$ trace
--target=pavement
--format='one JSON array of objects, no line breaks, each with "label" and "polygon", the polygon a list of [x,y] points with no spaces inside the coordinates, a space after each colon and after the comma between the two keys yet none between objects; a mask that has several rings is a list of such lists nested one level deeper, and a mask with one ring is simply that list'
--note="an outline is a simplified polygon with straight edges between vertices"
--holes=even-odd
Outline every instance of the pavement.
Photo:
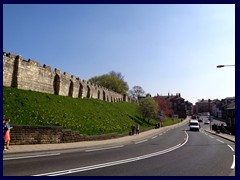
[{"label": "pavement", "polygon": [[220,137],[228,140],[234,143],[235,143],[235,136],[233,135],[222,133],[216,133],[215,131],[209,130],[204,130],[207,132]]},{"label": "pavement", "polygon": [[[166,131],[170,129],[178,127],[184,125],[189,122],[188,119],[185,120],[177,124],[169,126],[158,128],[160,129],[154,129],[142,132],[140,131],[139,135],[128,136],[117,138],[105,140],[91,141],[85,141],[70,143],[49,144],[45,144],[23,145],[11,145],[9,150],[7,151],[3,151],[3,156],[13,154],[28,153],[33,152],[52,151],[56,150],[77,149],[92,149],[104,147],[112,147],[120,145],[124,145],[142,141],[157,135]],[[215,133],[215,131],[208,130],[204,130],[210,133],[215,135],[229,140],[235,143],[235,136],[232,135],[219,133],[219,134]]]}]

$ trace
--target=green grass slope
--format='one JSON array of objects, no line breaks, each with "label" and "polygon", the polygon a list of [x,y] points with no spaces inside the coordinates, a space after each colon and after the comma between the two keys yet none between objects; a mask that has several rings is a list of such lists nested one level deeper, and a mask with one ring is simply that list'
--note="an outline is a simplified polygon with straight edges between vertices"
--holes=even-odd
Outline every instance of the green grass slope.
[{"label": "green grass slope", "polygon": [[36,125],[61,126],[67,129],[77,130],[82,134],[91,135],[95,135],[113,133],[122,133],[129,132],[132,124],[140,124],[140,128],[144,128],[155,125],[156,121],[155,120],[145,121],[141,118],[137,110],[138,105],[124,102],[112,103],[96,99],[91,99],[83,98],[85,99],[74,98],[43,93],[25,90],[20,90],[15,88],[3,87],[3,110],[4,118],[11,118],[11,125]]}]

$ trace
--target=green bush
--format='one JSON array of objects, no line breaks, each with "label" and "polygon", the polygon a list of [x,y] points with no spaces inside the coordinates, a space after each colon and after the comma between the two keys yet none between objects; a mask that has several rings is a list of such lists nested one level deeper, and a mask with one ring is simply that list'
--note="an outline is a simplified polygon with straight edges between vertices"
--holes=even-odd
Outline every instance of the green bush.
[{"label": "green bush", "polygon": [[176,119],[169,118],[165,119],[162,123],[163,123],[163,126],[167,126],[175,124],[181,122],[181,119]]}]

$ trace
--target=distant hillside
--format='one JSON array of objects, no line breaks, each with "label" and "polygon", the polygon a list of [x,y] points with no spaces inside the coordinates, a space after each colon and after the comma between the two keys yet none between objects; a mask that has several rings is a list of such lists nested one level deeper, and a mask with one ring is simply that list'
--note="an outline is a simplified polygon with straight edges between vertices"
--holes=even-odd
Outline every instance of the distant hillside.
[{"label": "distant hillside", "polygon": [[3,110],[4,118],[11,118],[11,125],[38,125],[61,126],[67,129],[78,130],[81,134],[94,135],[113,133],[124,133],[130,131],[131,124],[140,124],[141,129],[152,126],[157,122],[154,120],[150,120],[150,122],[144,121],[140,116],[137,109],[138,105],[125,102],[112,103],[95,99],[89,99],[85,98],[83,99],[61,96],[43,93],[24,90],[20,90],[15,88],[3,87]]}]

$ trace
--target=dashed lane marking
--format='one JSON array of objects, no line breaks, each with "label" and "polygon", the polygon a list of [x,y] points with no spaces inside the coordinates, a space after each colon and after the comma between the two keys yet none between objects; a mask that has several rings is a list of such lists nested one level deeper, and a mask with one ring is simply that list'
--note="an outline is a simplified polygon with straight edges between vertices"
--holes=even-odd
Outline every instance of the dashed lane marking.
[{"label": "dashed lane marking", "polygon": [[137,144],[142,143],[148,141],[147,139],[145,140],[144,140],[136,142],[134,143]]},{"label": "dashed lane marking", "polygon": [[[56,176],[69,174],[79,172],[85,171],[102,168],[112,166],[121,164],[128,163],[145,159],[160,155],[170,152],[179,148],[183,146],[187,143],[188,139],[188,135],[187,135],[187,139],[181,144],[179,144],[170,148],[160,151],[157,152],[144,155],[131,158],[121,160],[110,162],[99,164],[83,167],[78,168],[70,169],[59,171],[46,173],[34,175],[35,176]],[[187,134],[186,131],[184,132]]]},{"label": "dashed lane marking", "polygon": [[53,156],[60,155],[60,153],[56,153],[54,154],[45,154],[41,155],[27,156],[17,157],[7,158],[3,158],[3,160],[6,160],[4,161],[9,160],[13,160],[22,159],[33,158],[44,157],[49,156]]},{"label": "dashed lane marking", "polygon": [[155,136],[150,139],[154,139],[158,137],[156,136]]},{"label": "dashed lane marking", "polygon": [[218,141],[222,143],[224,143],[224,142],[218,139],[215,139]]},{"label": "dashed lane marking", "polygon": [[91,149],[85,150],[85,152],[99,151],[104,150],[112,149],[117,148],[124,147],[124,145],[118,145],[120,146],[115,146],[103,148]]}]

